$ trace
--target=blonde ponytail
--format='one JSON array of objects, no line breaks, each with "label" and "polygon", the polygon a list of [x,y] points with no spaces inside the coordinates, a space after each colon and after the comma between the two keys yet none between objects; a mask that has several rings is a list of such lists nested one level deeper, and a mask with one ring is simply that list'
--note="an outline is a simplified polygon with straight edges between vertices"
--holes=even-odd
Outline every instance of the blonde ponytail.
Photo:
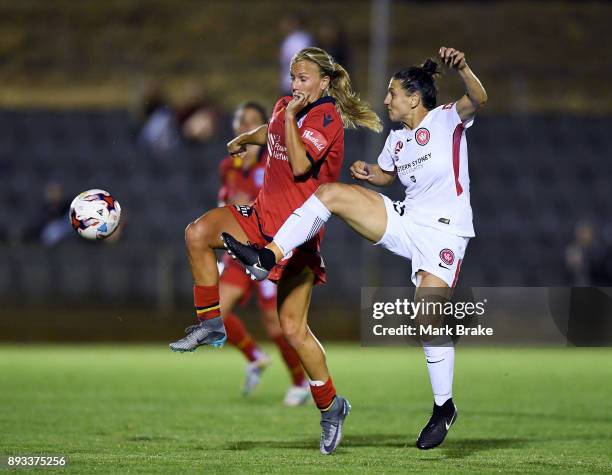
[{"label": "blonde ponytail", "polygon": [[336,100],[336,107],[340,115],[345,128],[350,128],[365,127],[376,132],[382,132],[382,124],[380,119],[367,103],[361,100],[358,94],[352,90],[349,74],[342,66],[335,62],[329,54],[322,49],[314,47],[310,47],[302,50],[293,57],[291,63],[291,67],[295,62],[307,60],[317,64],[321,72],[321,77],[329,76],[330,80],[330,84],[328,90],[329,95]]}]

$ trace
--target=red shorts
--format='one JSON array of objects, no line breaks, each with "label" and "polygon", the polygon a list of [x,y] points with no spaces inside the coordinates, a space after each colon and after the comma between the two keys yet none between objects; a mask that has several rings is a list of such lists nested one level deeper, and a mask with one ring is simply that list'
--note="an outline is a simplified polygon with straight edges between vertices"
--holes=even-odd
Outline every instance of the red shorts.
[{"label": "red shorts", "polygon": [[[301,274],[305,268],[311,269],[315,277],[315,285],[326,283],[326,275],[323,260],[320,255],[316,250],[297,248],[292,252],[291,256],[278,262],[276,266],[272,269],[268,277],[269,280],[276,283],[283,278],[291,277]],[[270,242],[263,235],[257,215],[253,207],[244,205],[236,206],[229,205],[226,207],[230,210],[245,233],[250,243],[257,246],[263,247]]]},{"label": "red shorts", "polygon": [[250,298],[253,291],[257,291],[258,301],[258,306],[263,310],[272,310],[276,308],[276,285],[268,280],[265,280],[260,282],[252,281],[240,264],[234,260],[226,253],[223,257],[222,261],[224,265],[223,271],[220,277],[220,283],[234,286],[240,288],[243,292],[243,296],[240,302],[241,306],[247,303]]}]

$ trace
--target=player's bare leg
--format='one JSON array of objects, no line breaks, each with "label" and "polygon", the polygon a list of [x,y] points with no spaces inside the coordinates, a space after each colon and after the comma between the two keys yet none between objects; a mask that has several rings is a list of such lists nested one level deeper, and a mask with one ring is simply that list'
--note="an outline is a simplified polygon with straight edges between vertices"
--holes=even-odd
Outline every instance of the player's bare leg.
[{"label": "player's bare leg", "polygon": [[332,453],[338,446],[342,438],[342,430],[344,421],[350,410],[350,405],[346,399],[337,395],[327,367],[325,353],[322,346],[308,327],[307,318],[314,281],[314,274],[306,268],[303,273],[280,281],[278,291],[278,305],[280,322],[283,333],[288,342],[297,352],[304,368],[311,380],[311,391],[316,404],[321,412],[321,421],[322,433],[320,443],[321,453],[327,455]]},{"label": "player's bare leg", "polygon": [[291,375],[292,380],[292,384],[288,389],[284,397],[283,402],[285,405],[293,407],[305,404],[309,400],[311,395],[307,379],[297,353],[289,344],[284,336],[279,320],[278,312],[276,308],[271,308],[261,307],[262,320],[268,336],[277,346],[285,364]]},{"label": "player's bare leg", "polygon": [[257,344],[247,331],[245,326],[241,319],[233,313],[235,306],[244,296],[244,290],[239,286],[222,281],[219,287],[220,302],[224,325],[227,333],[228,342],[241,351],[247,360],[245,372],[245,378],[242,391],[245,396],[249,395],[258,387],[263,371],[270,365],[270,358]]},{"label": "player's bare leg", "polygon": [[198,346],[207,345],[218,347],[223,345],[227,338],[225,329],[221,316],[219,290],[219,276],[214,249],[222,248],[223,245],[219,237],[222,232],[226,231],[234,233],[246,241],[246,235],[228,208],[216,208],[206,213],[188,226],[185,233],[187,252],[194,281],[194,301],[198,322],[186,329],[186,336],[177,341],[170,344],[170,350],[179,352],[194,351]]},{"label": "player's bare leg", "polygon": [[278,284],[278,311],[280,324],[283,334],[290,345],[295,349],[306,372],[311,380],[328,381],[329,375],[324,350],[319,342],[310,330],[307,324],[307,319],[314,280],[314,275],[310,270],[306,270],[297,276],[282,279]]},{"label": "player's bare leg", "polygon": [[225,246],[232,255],[237,258],[255,280],[264,280],[274,265],[295,248],[307,241],[321,229],[332,214],[336,215],[362,236],[372,242],[377,242],[381,240],[385,232],[387,224],[387,214],[382,196],[378,193],[360,186],[337,183],[328,183],[320,186],[312,196],[286,220],[274,237],[274,241],[261,250],[242,244],[243,240],[229,233],[222,236]]},{"label": "player's bare leg", "polygon": [[[454,348],[452,339],[447,336],[422,336],[421,339],[426,358],[429,375],[434,395],[434,404],[431,418],[421,431],[417,441],[417,447],[421,449],[431,449],[441,444],[445,438],[451,426],[457,419],[457,409],[452,399],[452,386],[454,366]],[[415,295],[415,301],[438,302],[443,305],[451,299],[452,289],[440,278],[428,272],[421,270],[417,272],[417,289]],[[422,313],[416,316],[416,325],[432,325],[438,327],[443,323],[443,315]]]},{"label": "player's bare leg", "polygon": [[[331,213],[344,221],[354,230],[363,237],[372,242],[378,242],[383,236],[386,229],[387,219],[384,201],[380,194],[361,186],[338,183],[328,183],[320,186],[314,195]],[[292,249],[281,249],[282,243],[278,243],[276,239],[266,247],[274,252],[277,263],[284,256],[282,255]]]},{"label": "player's bare leg", "polygon": [[244,241],[249,240],[230,210],[224,207],[220,207],[209,211],[188,225],[185,232],[185,238],[188,257],[195,285],[218,285],[219,277],[216,256],[214,250],[223,248],[223,244],[220,238],[221,232],[227,232]]}]

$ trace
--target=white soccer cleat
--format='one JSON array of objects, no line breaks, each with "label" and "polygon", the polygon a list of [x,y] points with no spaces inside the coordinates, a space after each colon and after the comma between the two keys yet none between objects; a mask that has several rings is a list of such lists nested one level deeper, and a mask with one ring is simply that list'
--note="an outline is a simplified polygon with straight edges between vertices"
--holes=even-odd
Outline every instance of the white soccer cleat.
[{"label": "white soccer cleat", "polygon": [[305,385],[296,386],[296,385],[291,386],[287,391],[283,400],[283,404],[290,407],[294,407],[306,404],[311,398],[311,394],[309,386],[306,381]]},{"label": "white soccer cleat", "polygon": [[256,388],[259,384],[263,371],[270,365],[271,361],[270,357],[262,351],[255,361],[246,364],[245,379],[242,392],[244,396],[249,396]]}]

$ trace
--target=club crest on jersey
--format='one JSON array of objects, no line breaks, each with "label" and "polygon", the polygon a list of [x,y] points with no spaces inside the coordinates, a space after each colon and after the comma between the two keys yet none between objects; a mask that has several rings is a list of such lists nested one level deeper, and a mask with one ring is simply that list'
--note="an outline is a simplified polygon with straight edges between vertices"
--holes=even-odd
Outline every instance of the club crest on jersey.
[{"label": "club crest on jersey", "polygon": [[430,137],[430,132],[425,128],[420,128],[416,131],[415,135],[415,138],[417,143],[422,146],[426,145],[429,141]]},{"label": "club crest on jersey", "polygon": [[398,155],[402,149],[403,147],[403,142],[400,140],[396,143],[394,151],[395,155]]},{"label": "club crest on jersey", "polygon": [[454,261],[454,255],[453,251],[447,248],[440,250],[439,256],[440,258],[444,263],[448,265],[452,265]]}]

